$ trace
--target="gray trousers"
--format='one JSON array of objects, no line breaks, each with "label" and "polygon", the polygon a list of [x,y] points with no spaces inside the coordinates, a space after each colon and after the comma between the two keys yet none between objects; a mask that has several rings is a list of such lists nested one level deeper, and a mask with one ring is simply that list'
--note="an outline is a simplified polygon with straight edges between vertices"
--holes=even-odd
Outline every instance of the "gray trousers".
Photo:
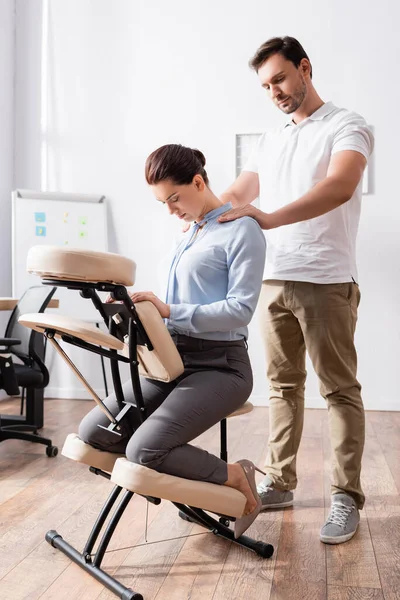
[{"label": "gray trousers", "polygon": [[[98,425],[109,426],[109,420],[97,406],[84,417],[79,428],[79,435],[82,440],[97,448],[111,452],[125,453],[128,460],[155,470],[184,478],[222,484],[227,481],[227,464],[219,458],[198,447],[188,444],[194,439],[244,404],[250,395],[253,383],[250,362],[244,341],[219,342],[193,338],[182,335],[172,335],[173,339],[180,354],[185,367],[184,373],[173,382],[167,383],[141,378],[142,391],[148,417],[141,425],[134,407],[128,412],[126,425],[123,429],[121,438],[98,427]],[[111,394],[104,402],[115,416],[119,411],[115,396]],[[131,381],[123,386],[126,401],[134,402]]]}]

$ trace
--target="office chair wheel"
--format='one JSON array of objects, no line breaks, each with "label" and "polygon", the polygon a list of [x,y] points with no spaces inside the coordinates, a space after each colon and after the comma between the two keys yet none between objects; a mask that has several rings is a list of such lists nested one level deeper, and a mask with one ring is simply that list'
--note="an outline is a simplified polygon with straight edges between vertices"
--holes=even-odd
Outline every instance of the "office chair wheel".
[{"label": "office chair wheel", "polygon": [[254,549],[257,554],[263,558],[269,558],[273,555],[274,549],[274,547],[270,544],[265,543],[260,541],[258,541]]},{"label": "office chair wheel", "polygon": [[228,518],[224,517],[220,517],[219,522],[226,527],[229,527],[230,525],[230,520]]},{"label": "office chair wheel", "polygon": [[53,457],[57,456],[58,452],[58,447],[54,446],[47,446],[46,449],[46,455],[49,457]]}]

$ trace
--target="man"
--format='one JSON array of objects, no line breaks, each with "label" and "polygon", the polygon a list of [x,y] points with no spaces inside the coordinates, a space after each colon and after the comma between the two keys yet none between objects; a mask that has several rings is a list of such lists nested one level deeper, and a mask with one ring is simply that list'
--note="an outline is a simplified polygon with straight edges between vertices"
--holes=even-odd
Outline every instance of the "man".
[{"label": "man", "polygon": [[[257,73],[262,86],[278,108],[290,117],[285,126],[273,132],[264,134],[240,176],[222,196],[223,202],[231,202],[235,208],[219,218],[222,223],[249,214],[266,231],[267,259],[260,302],[270,387],[270,436],[265,478],[258,488],[264,509],[291,506],[296,485],[296,457],[302,433],[304,408],[305,354],[307,350],[319,379],[321,392],[327,402],[333,460],[331,512],[319,535],[322,542],[335,544],[347,541],[355,534],[364,500],[360,479],[365,427],[364,413],[359,384],[356,377],[357,361],[354,339],[359,293],[355,255],[356,237],[360,213],[363,172],[373,147],[373,137],[362,116],[323,102],[313,85],[311,61],[298,41],[290,37],[270,39],[258,49],[250,64]],[[261,210],[250,205],[259,196]]]}]

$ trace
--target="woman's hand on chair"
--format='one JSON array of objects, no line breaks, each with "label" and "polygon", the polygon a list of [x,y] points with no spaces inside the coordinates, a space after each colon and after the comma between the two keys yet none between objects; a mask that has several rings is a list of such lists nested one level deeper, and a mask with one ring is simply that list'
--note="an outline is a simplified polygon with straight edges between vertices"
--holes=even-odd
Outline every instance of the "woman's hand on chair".
[{"label": "woman's hand on chair", "polygon": [[145,291],[143,292],[135,292],[130,294],[131,299],[135,303],[143,301],[148,301],[152,302],[159,312],[162,318],[170,318],[170,306],[162,301],[152,292]]}]

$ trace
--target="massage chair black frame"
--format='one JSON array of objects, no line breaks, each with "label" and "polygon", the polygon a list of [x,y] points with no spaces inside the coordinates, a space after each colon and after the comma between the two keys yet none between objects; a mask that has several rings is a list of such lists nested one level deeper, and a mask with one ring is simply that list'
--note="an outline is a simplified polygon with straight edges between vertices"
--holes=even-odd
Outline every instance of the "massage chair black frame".
[{"label": "massage chair black frame", "polygon": [[[113,350],[108,350],[84,341],[71,335],[60,335],[63,341],[101,355],[110,359],[111,372],[116,398],[120,408],[119,414],[115,417],[109,413],[110,424],[107,429],[117,435],[123,418],[129,410],[137,410],[141,423],[147,418],[141,389],[137,356],[137,345],[145,345],[150,350],[154,349],[142,324],[125,286],[108,283],[93,283],[47,279],[43,280],[44,284],[61,286],[80,291],[81,296],[91,300],[101,315],[110,333],[122,340],[127,332],[129,336],[129,357],[124,356]],[[78,551],[67,542],[54,530],[48,531],[45,537],[48,543],[60,550],[83,569],[123,600],[143,600],[143,596],[124,586],[110,575],[101,569],[101,564],[111,538],[134,492],[122,488],[116,484],[106,501],[95,523],[82,552]],[[182,517],[207,529],[217,535],[253,551],[263,558],[271,557],[274,550],[272,545],[256,540],[244,535],[235,540],[233,530],[227,528],[232,518],[221,515],[218,521],[201,509],[173,502]],[[135,400],[135,404],[125,403],[119,370],[119,362],[129,363]],[[227,460],[226,420],[221,421],[221,458]],[[119,303],[107,305],[103,304],[97,292],[108,292]],[[90,471],[107,479],[111,478],[110,474],[95,467],[89,467]],[[145,496],[148,501],[156,505],[160,504],[161,498]],[[48,329],[44,332],[48,339],[54,338],[55,330]],[[101,538],[100,533],[108,518],[109,519]],[[116,319],[112,317],[113,313],[119,313],[120,317]],[[122,498],[116,506],[117,500],[123,491]]]}]

